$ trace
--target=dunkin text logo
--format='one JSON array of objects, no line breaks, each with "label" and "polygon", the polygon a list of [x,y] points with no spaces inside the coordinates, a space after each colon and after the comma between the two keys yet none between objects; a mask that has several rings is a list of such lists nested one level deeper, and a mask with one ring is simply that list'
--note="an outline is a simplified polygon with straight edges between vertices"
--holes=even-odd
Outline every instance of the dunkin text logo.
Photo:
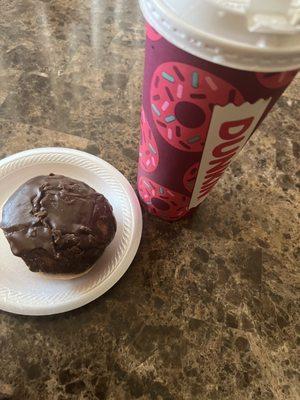
[{"label": "dunkin text logo", "polygon": [[245,144],[255,128],[271,99],[264,100],[262,99],[253,104],[245,103],[240,106],[235,106],[234,104],[230,104],[223,107],[215,105],[200,165],[189,208],[195,207],[203,201],[235,157]]},{"label": "dunkin text logo", "polygon": [[[200,200],[208,194],[208,193],[217,182],[231,161],[233,157],[239,150],[242,142],[254,118],[252,117],[238,121],[233,121],[225,122],[220,126],[219,137],[223,141],[214,148],[212,152],[212,159],[209,163],[210,168],[206,171],[204,181],[201,187],[198,199]],[[236,132],[237,128],[239,132]]]}]

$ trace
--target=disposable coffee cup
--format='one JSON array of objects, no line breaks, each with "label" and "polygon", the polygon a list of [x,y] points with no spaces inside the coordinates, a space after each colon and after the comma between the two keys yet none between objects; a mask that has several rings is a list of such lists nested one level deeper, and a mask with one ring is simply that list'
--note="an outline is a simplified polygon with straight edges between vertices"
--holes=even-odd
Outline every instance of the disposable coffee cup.
[{"label": "disposable coffee cup", "polygon": [[139,150],[138,183],[139,196],[149,212],[163,219],[171,221],[183,218],[203,202],[229,165],[243,147],[283,92],[292,81],[300,66],[300,34],[297,18],[300,14],[293,2],[272,0],[258,1],[238,0],[140,0],[140,5],[146,20],[146,37],[145,64],[141,121],[141,138]]}]

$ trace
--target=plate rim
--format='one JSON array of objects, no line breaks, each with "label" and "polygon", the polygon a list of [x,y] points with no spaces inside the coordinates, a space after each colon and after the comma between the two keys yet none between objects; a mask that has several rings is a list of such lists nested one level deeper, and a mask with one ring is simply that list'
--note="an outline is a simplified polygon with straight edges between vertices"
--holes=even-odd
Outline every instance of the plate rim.
[{"label": "plate rim", "polygon": [[66,147],[42,147],[22,151],[8,156],[0,160],[0,169],[6,164],[28,156],[53,153],[78,155],[98,164],[104,165],[109,169],[116,174],[125,190],[128,195],[129,201],[133,227],[132,228],[129,245],[123,257],[119,264],[101,284],[92,289],[82,297],[76,299],[72,299],[55,305],[53,309],[44,305],[36,306],[26,305],[26,309],[21,309],[19,305],[11,302],[0,302],[0,310],[18,315],[37,316],[42,316],[59,314],[73,310],[83,306],[93,301],[105,293],[117,283],[129,268],[136,254],[139,247],[142,235],[143,221],[141,207],[138,198],[134,189],[125,176],[116,168],[108,162],[101,158],[83,151]]}]

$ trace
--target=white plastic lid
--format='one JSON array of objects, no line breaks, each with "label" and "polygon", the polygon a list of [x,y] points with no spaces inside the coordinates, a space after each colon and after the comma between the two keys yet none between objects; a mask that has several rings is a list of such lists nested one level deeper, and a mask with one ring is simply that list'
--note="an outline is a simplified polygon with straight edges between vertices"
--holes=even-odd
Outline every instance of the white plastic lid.
[{"label": "white plastic lid", "polygon": [[178,47],[198,57],[223,65],[239,69],[252,71],[271,72],[292,70],[300,68],[300,0],[140,0],[141,9],[147,21],[162,35],[169,41]]}]

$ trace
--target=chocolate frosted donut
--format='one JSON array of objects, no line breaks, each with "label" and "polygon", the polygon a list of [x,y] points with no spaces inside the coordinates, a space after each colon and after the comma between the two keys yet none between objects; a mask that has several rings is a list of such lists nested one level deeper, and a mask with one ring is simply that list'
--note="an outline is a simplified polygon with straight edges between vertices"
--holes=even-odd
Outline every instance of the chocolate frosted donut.
[{"label": "chocolate frosted donut", "polygon": [[13,254],[23,259],[31,271],[55,274],[81,274],[88,271],[112,240],[116,231],[116,223],[111,206],[105,197],[97,192],[86,184],[77,180],[60,175],[51,174],[47,176],[39,176],[31,179],[18,188],[6,202],[3,209],[1,226],[10,245]]}]

